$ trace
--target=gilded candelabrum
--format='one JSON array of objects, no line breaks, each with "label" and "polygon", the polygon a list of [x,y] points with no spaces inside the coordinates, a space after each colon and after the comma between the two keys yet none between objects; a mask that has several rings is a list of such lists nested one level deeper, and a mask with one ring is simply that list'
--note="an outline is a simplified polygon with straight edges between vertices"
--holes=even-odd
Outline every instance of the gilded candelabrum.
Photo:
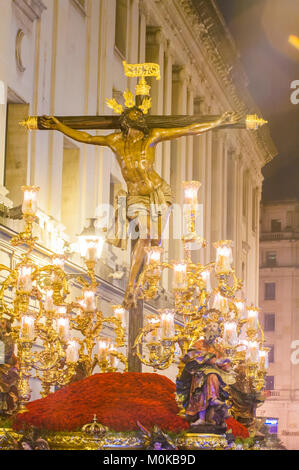
[{"label": "gilded candelabrum", "polygon": [[[25,411],[31,394],[29,379],[36,376],[41,382],[41,396],[49,395],[52,386],[60,387],[69,383],[77,374],[79,365],[84,376],[90,375],[97,365],[101,372],[117,370],[119,360],[127,367],[126,357],[117,349],[124,346],[124,309],[120,306],[114,306],[114,316],[105,317],[97,307],[96,293],[97,285],[94,271],[96,262],[100,255],[104,239],[87,230],[81,234],[80,241],[85,250],[83,254],[87,269],[87,276],[67,275],[64,271],[65,255],[55,253],[52,257],[52,264],[41,266],[34,262],[32,254],[38,240],[33,234],[33,223],[36,218],[38,186],[27,186],[22,188],[24,195],[22,209],[25,229],[11,239],[11,246],[26,246],[20,261],[12,268],[0,264],[0,270],[7,274],[0,287],[0,317],[9,318],[12,324],[12,337],[17,347],[17,356],[19,367],[19,411]],[[82,295],[74,302],[68,302],[69,282],[73,276],[82,288]],[[111,326],[114,331],[115,341],[102,338],[103,326]],[[94,351],[97,343],[98,350]]]},{"label": "gilded candelabrum", "polygon": [[[147,262],[138,280],[137,291],[140,298],[150,299],[156,296],[163,269],[173,270],[173,291],[174,303],[173,308],[161,310],[158,316],[151,316],[136,338],[134,347],[139,358],[144,364],[160,370],[168,368],[175,360],[176,352],[182,358],[194,343],[202,338],[205,326],[212,322],[217,322],[221,328],[221,336],[219,345],[225,357],[229,358],[236,369],[242,363],[247,385],[253,392],[260,391],[264,385],[264,379],[268,365],[267,348],[263,348],[264,338],[258,319],[258,309],[252,306],[246,308],[245,303],[237,294],[242,288],[242,282],[237,277],[232,265],[232,240],[223,240],[214,244],[216,251],[216,260],[206,265],[192,262],[192,246],[203,247],[206,241],[196,233],[196,211],[201,209],[197,204],[197,193],[201,183],[192,181],[183,183],[184,194],[189,216],[186,233],[182,238],[184,249],[184,260],[177,262],[165,262],[161,260],[163,250],[159,247],[149,247],[147,251]],[[179,365],[179,375],[183,364],[180,360]],[[212,288],[212,281],[216,286]]]}]

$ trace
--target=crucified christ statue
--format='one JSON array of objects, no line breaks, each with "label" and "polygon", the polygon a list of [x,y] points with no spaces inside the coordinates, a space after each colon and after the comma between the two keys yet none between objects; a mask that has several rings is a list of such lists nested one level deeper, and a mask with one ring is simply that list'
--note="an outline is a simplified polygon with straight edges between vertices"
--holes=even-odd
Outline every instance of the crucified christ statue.
[{"label": "crucified christ statue", "polygon": [[[172,202],[171,188],[161,176],[154,170],[155,154],[156,145],[161,142],[185,136],[198,135],[220,126],[233,125],[239,122],[241,116],[235,113],[226,112],[221,116],[207,122],[193,123],[182,127],[166,128],[149,128],[143,112],[140,107],[134,106],[124,110],[120,117],[120,132],[114,132],[106,136],[93,136],[88,133],[71,128],[55,117],[45,116],[39,118],[39,124],[43,129],[56,130],[77,141],[84,143],[109,147],[115,154],[125,181],[127,185],[127,220],[135,220],[139,230],[139,237],[135,245],[132,255],[129,277],[124,300],[124,306],[128,308],[135,304],[134,290],[146,252],[146,247],[160,243],[161,230],[158,230],[158,234],[152,239],[149,227],[150,206],[154,204],[160,207],[170,206]],[[166,212],[160,211],[158,215],[158,223],[162,230],[167,220]]]}]

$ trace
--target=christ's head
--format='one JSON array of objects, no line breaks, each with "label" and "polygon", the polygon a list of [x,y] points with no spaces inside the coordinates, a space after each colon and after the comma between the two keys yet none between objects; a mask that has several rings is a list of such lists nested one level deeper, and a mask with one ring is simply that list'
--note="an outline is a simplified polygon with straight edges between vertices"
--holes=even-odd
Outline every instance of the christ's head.
[{"label": "christ's head", "polygon": [[122,114],[120,118],[120,126],[122,133],[126,136],[130,129],[135,129],[141,132],[145,135],[147,135],[149,131],[144,114],[141,109],[136,106],[126,109]]},{"label": "christ's head", "polygon": [[221,331],[220,326],[215,322],[213,322],[209,324],[204,328],[204,338],[206,343],[209,344],[213,344],[216,339],[221,336]]}]

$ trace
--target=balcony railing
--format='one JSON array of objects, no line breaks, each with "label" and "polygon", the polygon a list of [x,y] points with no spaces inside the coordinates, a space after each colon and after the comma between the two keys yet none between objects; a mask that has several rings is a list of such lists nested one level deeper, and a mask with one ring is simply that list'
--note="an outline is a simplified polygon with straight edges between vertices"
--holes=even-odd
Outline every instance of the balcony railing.
[{"label": "balcony railing", "polygon": [[295,239],[299,239],[299,232],[288,231],[282,232],[262,232],[260,236],[260,240],[263,241],[267,241],[284,240]]}]

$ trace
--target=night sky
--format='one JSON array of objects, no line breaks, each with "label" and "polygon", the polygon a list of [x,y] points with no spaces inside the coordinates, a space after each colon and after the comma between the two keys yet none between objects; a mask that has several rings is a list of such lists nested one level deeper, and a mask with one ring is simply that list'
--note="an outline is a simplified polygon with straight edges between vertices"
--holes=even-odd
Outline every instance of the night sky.
[{"label": "night sky", "polygon": [[299,51],[287,41],[290,34],[299,36],[299,0],[215,0],[227,23],[241,54],[241,59],[249,79],[249,89],[253,97],[263,113],[263,117],[269,121],[271,136],[278,150],[278,155],[268,164],[263,169],[264,180],[263,189],[263,200],[275,200],[299,197],[299,104],[292,104],[290,98],[292,91],[291,82],[299,79]]}]

